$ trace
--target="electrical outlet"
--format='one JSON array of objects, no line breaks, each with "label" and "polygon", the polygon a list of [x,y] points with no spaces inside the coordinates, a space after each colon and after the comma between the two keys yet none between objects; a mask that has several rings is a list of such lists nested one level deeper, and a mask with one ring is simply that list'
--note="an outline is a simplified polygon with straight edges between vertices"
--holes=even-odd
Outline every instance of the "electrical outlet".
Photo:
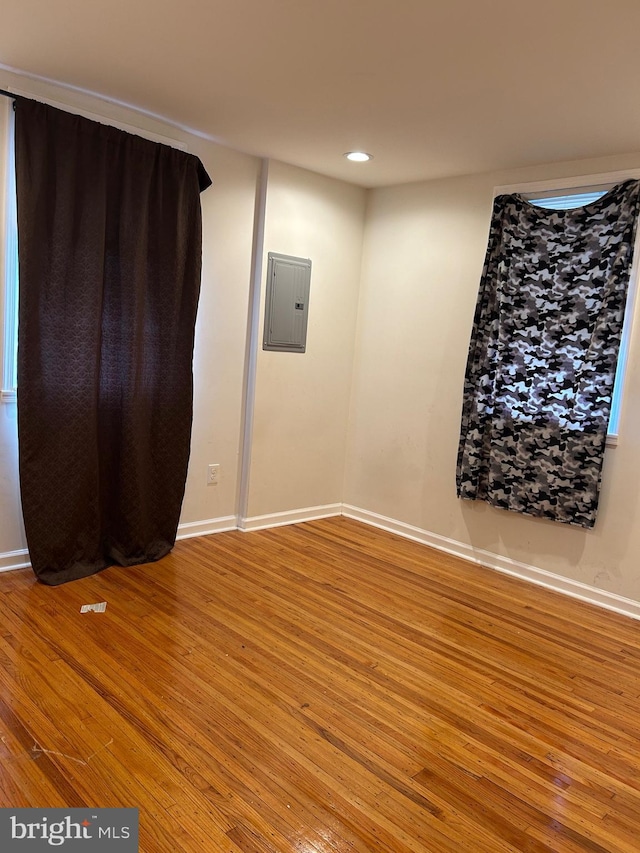
[{"label": "electrical outlet", "polygon": [[207,474],[207,485],[217,485],[219,481],[220,466],[217,462],[216,464],[209,464]]}]

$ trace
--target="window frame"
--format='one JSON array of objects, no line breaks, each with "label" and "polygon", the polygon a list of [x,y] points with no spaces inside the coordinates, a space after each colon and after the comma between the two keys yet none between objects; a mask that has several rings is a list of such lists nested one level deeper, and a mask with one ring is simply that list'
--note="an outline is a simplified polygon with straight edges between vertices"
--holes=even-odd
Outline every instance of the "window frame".
[{"label": "window frame", "polygon": [[[640,169],[634,169],[584,175],[499,186],[494,187],[493,198],[505,194],[517,194],[530,198],[540,198],[607,190],[617,184],[629,179],[640,180]],[[624,401],[626,374],[629,357],[629,349],[635,312],[637,307],[638,279],[640,271],[640,221],[636,233],[620,346],[612,399],[612,410],[616,415],[615,421],[609,423],[606,442],[606,447],[615,447],[618,443],[622,408]]]},{"label": "window frame", "polygon": [[17,339],[18,275],[17,232],[17,221],[15,187],[14,124],[13,101],[7,97],[5,100],[1,125],[2,145],[2,174],[0,180],[0,189],[2,196],[0,225],[2,237],[0,259],[3,283],[2,318],[2,386],[0,390],[0,403],[15,403],[17,398]]}]

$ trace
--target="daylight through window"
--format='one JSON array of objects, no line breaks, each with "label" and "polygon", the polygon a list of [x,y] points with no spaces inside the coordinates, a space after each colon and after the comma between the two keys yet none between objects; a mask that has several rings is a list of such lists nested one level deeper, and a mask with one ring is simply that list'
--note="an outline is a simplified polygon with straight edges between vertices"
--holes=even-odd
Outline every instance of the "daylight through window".
[{"label": "daylight through window", "polygon": [[2,206],[3,219],[2,232],[3,243],[1,252],[3,277],[4,281],[2,307],[3,332],[2,363],[2,386],[1,393],[3,402],[12,402],[16,400],[17,377],[18,291],[18,257],[14,146],[13,142],[14,120],[13,101],[3,97],[0,101],[0,140],[3,167],[2,174],[3,201]]}]

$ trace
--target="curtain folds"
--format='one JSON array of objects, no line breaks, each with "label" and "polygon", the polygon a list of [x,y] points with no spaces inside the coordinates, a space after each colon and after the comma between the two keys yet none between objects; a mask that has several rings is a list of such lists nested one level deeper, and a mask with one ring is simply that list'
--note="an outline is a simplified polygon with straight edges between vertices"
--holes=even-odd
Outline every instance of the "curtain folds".
[{"label": "curtain folds", "polygon": [[626,301],[640,197],[640,181],[627,181],[586,207],[564,210],[549,210],[532,205],[519,195],[503,195],[495,199],[488,245],[477,303],[466,371],[457,472],[457,493],[460,498],[484,501],[501,508],[589,528],[595,523],[610,407]]},{"label": "curtain folds", "polygon": [[201,228],[200,191],[212,183],[198,159],[191,155],[30,100],[16,101],[16,174],[18,209],[19,265],[18,423],[21,494],[26,534],[33,569],[40,581],[54,585],[93,574],[113,564],[130,565],[156,560],[168,553],[174,543],[186,479],[192,416],[192,357],[201,268]]}]

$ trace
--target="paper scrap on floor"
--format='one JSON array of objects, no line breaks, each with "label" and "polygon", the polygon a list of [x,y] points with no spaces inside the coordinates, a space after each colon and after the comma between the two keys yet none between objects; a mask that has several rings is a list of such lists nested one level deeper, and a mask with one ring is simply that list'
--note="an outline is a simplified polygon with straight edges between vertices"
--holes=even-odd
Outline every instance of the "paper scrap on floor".
[{"label": "paper scrap on floor", "polygon": [[86,604],[81,606],[80,611],[82,613],[86,613],[92,611],[98,613],[105,612],[107,605],[106,601],[94,604]]}]

